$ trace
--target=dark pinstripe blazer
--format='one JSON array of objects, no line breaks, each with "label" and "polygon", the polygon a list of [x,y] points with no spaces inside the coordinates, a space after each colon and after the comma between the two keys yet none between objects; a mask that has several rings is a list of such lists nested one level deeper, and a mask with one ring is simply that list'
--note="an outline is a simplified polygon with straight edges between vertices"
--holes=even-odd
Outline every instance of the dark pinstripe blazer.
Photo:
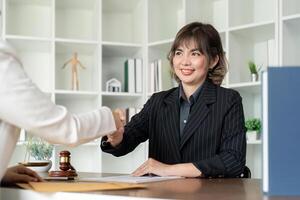
[{"label": "dark pinstripe blazer", "polygon": [[[154,94],[147,102],[141,112],[135,115],[125,127],[124,137],[122,143],[116,148],[112,148],[110,145],[106,146],[101,145],[102,150],[117,156],[122,156],[134,150],[137,145],[149,139],[149,157],[153,158],[161,162],[169,164],[184,163],[192,163],[206,176],[213,177],[217,176],[234,177],[242,173],[245,165],[246,143],[242,100],[238,92],[230,89],[226,89],[215,85],[209,81],[205,81],[201,93],[197,101],[193,106],[191,111],[181,139],[179,137],[179,114],[180,110],[179,103],[179,88],[174,88],[170,90]],[[107,140],[105,136],[102,140]]]}]

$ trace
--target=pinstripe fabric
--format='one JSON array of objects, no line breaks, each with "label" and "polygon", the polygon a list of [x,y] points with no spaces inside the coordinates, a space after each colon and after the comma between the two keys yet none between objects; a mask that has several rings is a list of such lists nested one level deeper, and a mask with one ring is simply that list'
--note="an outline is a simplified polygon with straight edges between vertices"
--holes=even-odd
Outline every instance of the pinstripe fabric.
[{"label": "pinstripe fabric", "polygon": [[241,174],[245,165],[246,143],[242,100],[238,92],[220,87],[213,84],[209,81],[206,81],[203,86],[203,90],[200,95],[198,100],[193,107],[190,113],[189,119],[184,129],[182,138],[179,141],[179,103],[178,105],[179,91],[178,87],[170,90],[154,94],[145,105],[141,112],[134,116],[130,122],[125,127],[124,139],[120,145],[116,148],[107,147],[101,146],[102,150],[117,156],[122,156],[132,151],[139,144],[149,139],[149,157],[153,158],[161,162],[169,164],[184,163],[188,163],[192,162],[205,176],[212,177],[218,176],[235,177]]}]

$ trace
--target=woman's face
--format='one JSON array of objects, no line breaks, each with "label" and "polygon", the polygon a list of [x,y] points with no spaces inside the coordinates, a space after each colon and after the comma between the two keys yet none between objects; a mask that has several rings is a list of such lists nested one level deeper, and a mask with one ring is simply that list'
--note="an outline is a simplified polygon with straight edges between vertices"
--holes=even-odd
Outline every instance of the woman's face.
[{"label": "woman's face", "polygon": [[201,85],[205,80],[207,75],[209,66],[207,57],[203,54],[202,54],[193,40],[188,41],[190,42],[184,42],[176,49],[175,54],[173,58],[173,67],[176,74],[179,79],[180,79],[183,86],[193,86],[197,87]]}]

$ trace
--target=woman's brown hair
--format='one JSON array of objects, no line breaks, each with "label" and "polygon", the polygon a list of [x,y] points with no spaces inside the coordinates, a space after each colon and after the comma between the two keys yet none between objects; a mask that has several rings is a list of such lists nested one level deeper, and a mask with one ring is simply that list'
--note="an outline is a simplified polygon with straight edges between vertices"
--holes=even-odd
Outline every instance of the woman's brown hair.
[{"label": "woman's brown hair", "polygon": [[179,82],[180,80],[176,75],[173,69],[173,59],[175,55],[175,52],[181,44],[188,44],[189,41],[193,40],[196,44],[199,51],[207,57],[209,63],[211,63],[214,59],[218,57],[219,59],[216,65],[212,68],[208,70],[207,78],[211,80],[214,84],[219,85],[221,84],[224,78],[227,71],[227,64],[220,37],[218,32],[213,26],[209,24],[205,24],[198,22],[194,22],[188,24],[181,28],[177,34],[173,43],[170,51],[168,55],[168,59],[172,67],[172,72],[175,79]]}]

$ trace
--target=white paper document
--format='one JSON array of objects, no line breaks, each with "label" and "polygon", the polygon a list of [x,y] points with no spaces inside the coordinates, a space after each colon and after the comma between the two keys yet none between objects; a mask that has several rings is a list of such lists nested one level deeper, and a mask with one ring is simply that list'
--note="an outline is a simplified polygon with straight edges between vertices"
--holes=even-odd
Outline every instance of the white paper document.
[{"label": "white paper document", "polygon": [[113,176],[97,178],[81,178],[77,180],[82,181],[86,181],[105,182],[115,182],[134,183],[142,183],[153,182],[169,180],[180,179],[185,177],[175,176],[163,176],[165,177],[159,176],[145,176],[137,177],[130,175],[122,175],[120,176]]}]

